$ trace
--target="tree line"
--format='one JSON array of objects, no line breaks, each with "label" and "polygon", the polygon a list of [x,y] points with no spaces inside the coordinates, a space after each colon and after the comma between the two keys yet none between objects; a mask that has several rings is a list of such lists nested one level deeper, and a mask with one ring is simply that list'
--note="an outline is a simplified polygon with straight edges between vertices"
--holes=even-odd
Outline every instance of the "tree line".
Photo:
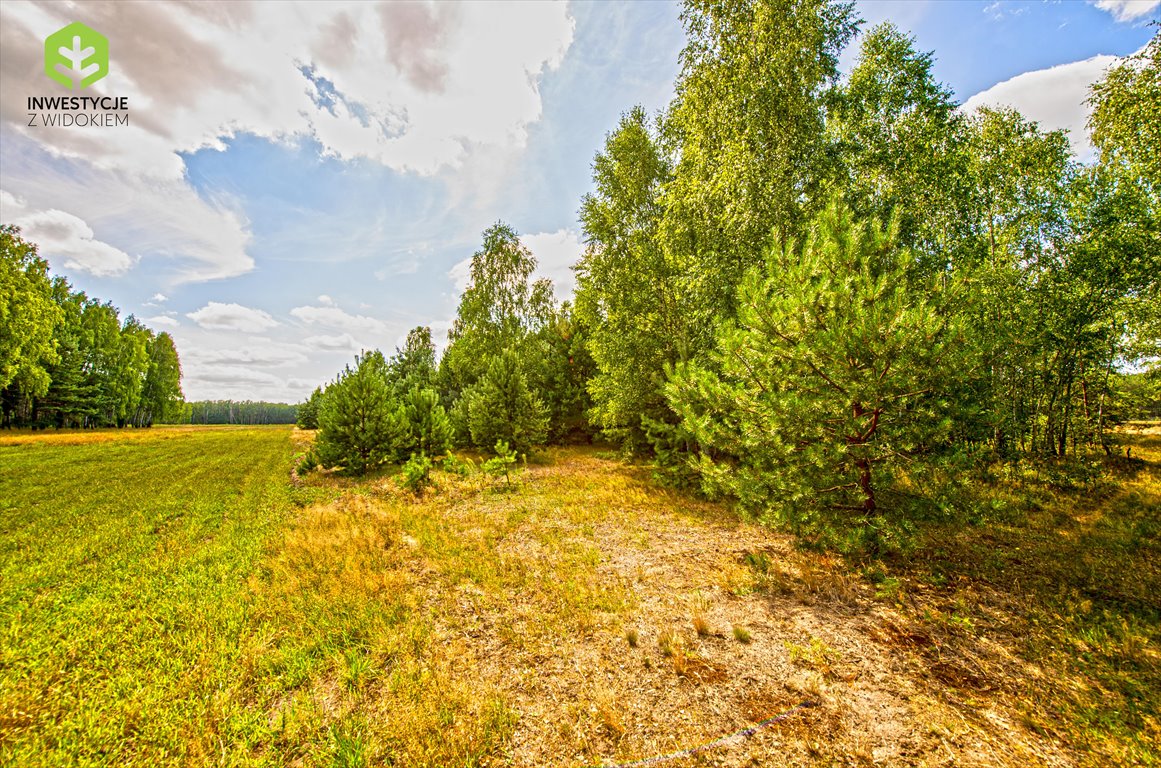
[{"label": "tree line", "polygon": [[74,290],[64,276],[50,276],[47,262],[38,255],[36,246],[22,239],[16,226],[0,226],[0,427],[141,427],[172,419],[182,405],[180,360],[172,339],[167,333],[155,333],[131,315],[122,321],[117,307]]},{"label": "tree line", "polygon": [[220,400],[203,400],[184,403],[169,423],[182,424],[234,424],[247,425],[292,424],[296,422],[298,406],[279,402]]},{"label": "tree line", "polygon": [[[349,463],[343,440],[393,448],[362,453],[357,468],[457,443],[490,449],[498,439],[523,448],[595,431],[633,453],[650,454],[669,478],[735,501],[762,518],[809,530],[849,527],[872,539],[899,521],[904,478],[940,462],[1038,461],[1115,451],[1111,427],[1133,413],[1156,412],[1161,348],[1161,95],[1159,34],[1141,53],[1109,69],[1090,94],[1096,162],[1078,162],[1063,131],[1046,131],[1011,108],[963,111],[932,72],[932,57],[889,23],[867,31],[849,77],[839,77],[838,58],[860,28],[852,4],[833,0],[689,0],[681,14],[687,37],[673,103],[657,116],[636,107],[625,113],[593,161],[594,191],[580,203],[586,250],[578,266],[575,304],[555,304],[548,283],[531,279],[536,262],[510,227],[500,223],[485,232],[444,354],[437,362],[427,329],[418,329],[393,359],[367,352],[313,400],[323,463]],[[440,437],[425,444],[413,435],[421,412]],[[421,394],[429,408],[407,405]]]}]

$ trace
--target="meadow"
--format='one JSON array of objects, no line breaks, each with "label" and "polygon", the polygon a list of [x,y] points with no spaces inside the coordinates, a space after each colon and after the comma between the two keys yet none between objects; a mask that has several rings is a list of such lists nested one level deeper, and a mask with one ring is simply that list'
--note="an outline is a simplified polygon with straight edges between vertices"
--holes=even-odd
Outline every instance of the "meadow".
[{"label": "meadow", "polygon": [[520,471],[514,489],[481,473],[436,470],[436,486],[417,498],[386,471],[358,480],[292,470],[312,436],[288,427],[192,427],[0,435],[0,765],[574,766],[623,764],[673,753],[665,765],[1156,765],[1161,737],[1161,427],[1143,425],[1120,435],[1134,455],[1087,466],[1027,464],[982,478],[961,493],[982,510],[970,526],[921,527],[912,552],[860,563],[800,548],[791,538],[741,519],[731,510],[658,485],[648,469],[592,447],[547,449]]}]

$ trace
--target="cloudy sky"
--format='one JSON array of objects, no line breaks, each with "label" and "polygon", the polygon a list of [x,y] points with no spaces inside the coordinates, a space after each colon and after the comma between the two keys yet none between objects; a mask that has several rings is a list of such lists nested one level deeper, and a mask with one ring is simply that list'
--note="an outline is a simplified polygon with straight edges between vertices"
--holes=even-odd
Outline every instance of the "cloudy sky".
[{"label": "cloudy sky", "polygon": [[[392,351],[414,325],[427,324],[443,340],[481,231],[499,219],[516,227],[563,298],[572,290],[570,266],[579,254],[577,208],[591,184],[590,162],[621,113],[638,103],[655,112],[669,102],[683,38],[677,5],[666,2],[389,3],[173,2],[54,3],[7,0],[0,7],[0,222],[19,224],[59,275],[175,337],[183,364],[186,399],[227,398],[297,401],[332,376],[363,347]],[[1092,158],[1084,132],[1086,89],[1109,64],[1140,49],[1150,38],[1161,0],[1033,1],[900,0],[857,4],[867,27],[889,18],[936,54],[935,73],[966,106],[1009,103],[1049,128],[1067,128],[1078,156]],[[96,128],[28,127],[26,98],[70,93],[43,73],[43,39],[72,21],[81,21],[109,38],[110,73],[82,94],[129,97],[130,126]]]}]

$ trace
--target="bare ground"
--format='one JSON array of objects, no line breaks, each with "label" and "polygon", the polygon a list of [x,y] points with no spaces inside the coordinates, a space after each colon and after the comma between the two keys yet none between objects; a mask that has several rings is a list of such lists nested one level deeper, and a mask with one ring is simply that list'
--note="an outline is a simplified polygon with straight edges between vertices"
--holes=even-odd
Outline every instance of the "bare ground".
[{"label": "bare ground", "polygon": [[[549,465],[528,468],[518,494],[447,490],[403,519],[421,601],[436,619],[432,655],[449,661],[457,678],[500,692],[519,717],[504,753],[491,762],[518,766],[627,764],[684,752],[657,765],[1075,765],[1092,759],[1035,722],[1047,718],[1028,695],[1040,685],[1055,685],[1060,672],[1020,658],[1018,630],[1005,626],[1023,603],[985,584],[968,584],[953,593],[962,612],[975,612],[977,627],[964,629],[943,597],[923,595],[923,587],[885,596],[841,559],[796,551],[788,537],[739,520],[723,508],[656,487],[643,470],[577,450],[555,452]],[[473,574],[467,557],[425,552],[421,529],[438,524],[446,535],[497,555],[496,573]],[[741,737],[725,738],[780,714],[782,718]],[[921,607],[929,620],[914,618]]]}]

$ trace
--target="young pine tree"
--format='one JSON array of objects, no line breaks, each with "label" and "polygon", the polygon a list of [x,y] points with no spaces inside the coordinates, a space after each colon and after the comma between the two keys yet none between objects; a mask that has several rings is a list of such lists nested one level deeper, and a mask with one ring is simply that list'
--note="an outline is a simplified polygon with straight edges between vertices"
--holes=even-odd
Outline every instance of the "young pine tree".
[{"label": "young pine tree", "polygon": [[437,393],[434,389],[415,386],[410,389],[402,399],[396,414],[401,426],[401,438],[397,452],[397,457],[401,462],[414,454],[421,454],[430,457],[438,456],[446,452],[451,440],[451,425]]},{"label": "young pine tree", "polygon": [[306,429],[318,429],[318,423],[319,413],[324,396],[324,392],[322,387],[316,387],[307,400],[298,406],[296,417],[296,423],[299,428]]},{"label": "young pine tree", "polygon": [[492,450],[498,440],[507,441],[515,451],[526,452],[532,447],[543,443],[547,434],[548,420],[545,407],[529,388],[520,367],[519,360],[515,352],[507,348],[502,354],[494,358],[479,383],[465,394],[468,425],[473,444],[483,449]]},{"label": "young pine tree", "polygon": [[929,447],[948,426],[948,410],[938,397],[941,366],[954,367],[954,333],[940,310],[941,296],[935,285],[909,286],[913,254],[897,245],[897,226],[884,230],[873,222],[855,222],[847,208],[834,204],[817,218],[798,256],[776,257],[767,274],[752,271],[740,286],[738,321],[720,329],[714,368],[690,366],[675,370],[666,391],[672,405],[703,449],[698,468],[708,489],[725,492],[766,518],[809,533],[862,535],[875,549],[883,523],[893,524],[877,494],[892,464]]},{"label": "young pine tree", "polygon": [[354,370],[349,365],[327,389],[318,416],[319,430],[315,445],[322,466],[337,466],[352,474],[363,474],[394,457],[400,438],[401,426],[390,398],[385,376],[386,364],[382,354],[376,350],[357,357]]}]

